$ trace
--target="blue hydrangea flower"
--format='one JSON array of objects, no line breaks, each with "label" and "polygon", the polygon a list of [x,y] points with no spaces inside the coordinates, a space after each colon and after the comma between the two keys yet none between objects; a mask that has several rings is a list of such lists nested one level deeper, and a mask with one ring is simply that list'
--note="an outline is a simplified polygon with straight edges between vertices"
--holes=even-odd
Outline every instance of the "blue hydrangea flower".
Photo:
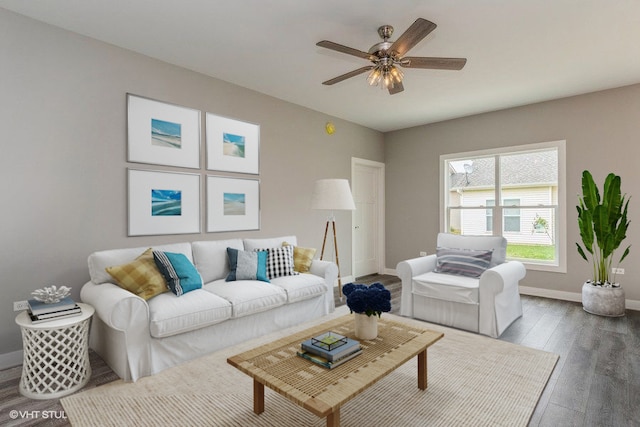
[{"label": "blue hydrangea flower", "polygon": [[379,318],[383,312],[389,312],[391,309],[391,294],[380,282],[369,285],[349,283],[343,286],[342,290],[347,299],[347,305],[351,312],[365,314],[368,316],[377,315]]}]

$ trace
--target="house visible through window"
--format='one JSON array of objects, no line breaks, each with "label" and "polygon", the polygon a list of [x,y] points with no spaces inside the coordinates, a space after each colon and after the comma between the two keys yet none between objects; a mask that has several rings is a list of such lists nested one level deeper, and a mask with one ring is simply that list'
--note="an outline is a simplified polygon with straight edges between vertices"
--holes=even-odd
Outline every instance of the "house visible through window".
[{"label": "house visible through window", "polygon": [[[521,220],[519,208],[509,208],[509,206],[520,206],[520,199],[504,199],[503,204],[505,207],[503,210],[503,223],[505,232],[520,232]],[[491,232],[493,231],[493,209],[486,209],[486,231]],[[489,198],[486,202],[486,206],[495,207],[495,200]]]},{"label": "house visible through window", "polygon": [[441,156],[443,176],[443,199],[441,204],[443,213],[443,228],[448,232],[465,235],[502,235],[508,240],[507,258],[518,259],[535,269],[565,271],[566,237],[564,195],[564,162],[565,142],[560,142],[537,144],[509,148]]}]

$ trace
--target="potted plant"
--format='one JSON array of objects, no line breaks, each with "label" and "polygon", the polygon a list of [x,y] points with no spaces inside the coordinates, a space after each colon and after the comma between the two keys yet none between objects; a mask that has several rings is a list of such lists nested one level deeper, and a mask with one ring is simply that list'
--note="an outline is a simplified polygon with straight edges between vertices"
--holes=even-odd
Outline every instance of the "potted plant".
[{"label": "potted plant", "polygon": [[[578,213],[578,222],[582,246],[576,242],[578,252],[584,260],[591,263],[593,268],[592,278],[583,284],[582,291],[583,309],[589,313],[607,316],[622,316],[625,312],[625,299],[624,290],[615,280],[615,275],[610,276],[612,265],[615,260],[614,255],[626,237],[626,232],[630,222],[627,218],[627,212],[629,200],[626,195],[621,193],[621,178],[611,172],[606,178],[603,186],[602,198],[589,170],[585,170],[582,175],[582,194],[579,198]],[[630,245],[623,252],[616,265],[620,264],[630,252]]]},{"label": "potted plant", "polygon": [[356,313],[355,318],[355,334],[357,338],[368,340],[373,339],[377,337],[377,319],[381,316],[382,312],[389,312],[391,309],[391,294],[380,282],[369,285],[351,283],[344,285],[342,290],[347,299],[347,305],[352,313]]}]

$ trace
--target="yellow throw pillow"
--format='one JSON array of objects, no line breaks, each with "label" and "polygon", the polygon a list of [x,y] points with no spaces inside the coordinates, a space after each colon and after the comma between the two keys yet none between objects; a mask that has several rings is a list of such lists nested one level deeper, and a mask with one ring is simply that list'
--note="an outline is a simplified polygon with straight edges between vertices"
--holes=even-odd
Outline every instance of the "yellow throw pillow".
[{"label": "yellow throw pillow", "polygon": [[[294,269],[296,272],[303,273],[309,272],[312,263],[317,250],[314,248],[306,248],[294,246],[294,252],[293,256],[294,260]],[[287,242],[283,242],[283,246],[291,246]]]},{"label": "yellow throw pillow", "polygon": [[116,281],[121,287],[147,300],[157,295],[168,291],[169,289],[164,278],[158,269],[154,260],[152,248],[149,248],[132,262],[118,266],[107,267],[106,270]]}]

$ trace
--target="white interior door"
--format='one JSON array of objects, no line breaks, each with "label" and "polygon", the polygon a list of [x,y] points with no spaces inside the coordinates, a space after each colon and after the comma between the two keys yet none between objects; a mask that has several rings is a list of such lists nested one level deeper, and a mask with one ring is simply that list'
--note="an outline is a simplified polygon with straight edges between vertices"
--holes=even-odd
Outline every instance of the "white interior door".
[{"label": "white interior door", "polygon": [[384,272],[384,164],[361,159],[353,159],[352,160],[352,191],[356,208],[352,219],[353,265],[352,269],[354,277],[360,277],[365,275]]}]

